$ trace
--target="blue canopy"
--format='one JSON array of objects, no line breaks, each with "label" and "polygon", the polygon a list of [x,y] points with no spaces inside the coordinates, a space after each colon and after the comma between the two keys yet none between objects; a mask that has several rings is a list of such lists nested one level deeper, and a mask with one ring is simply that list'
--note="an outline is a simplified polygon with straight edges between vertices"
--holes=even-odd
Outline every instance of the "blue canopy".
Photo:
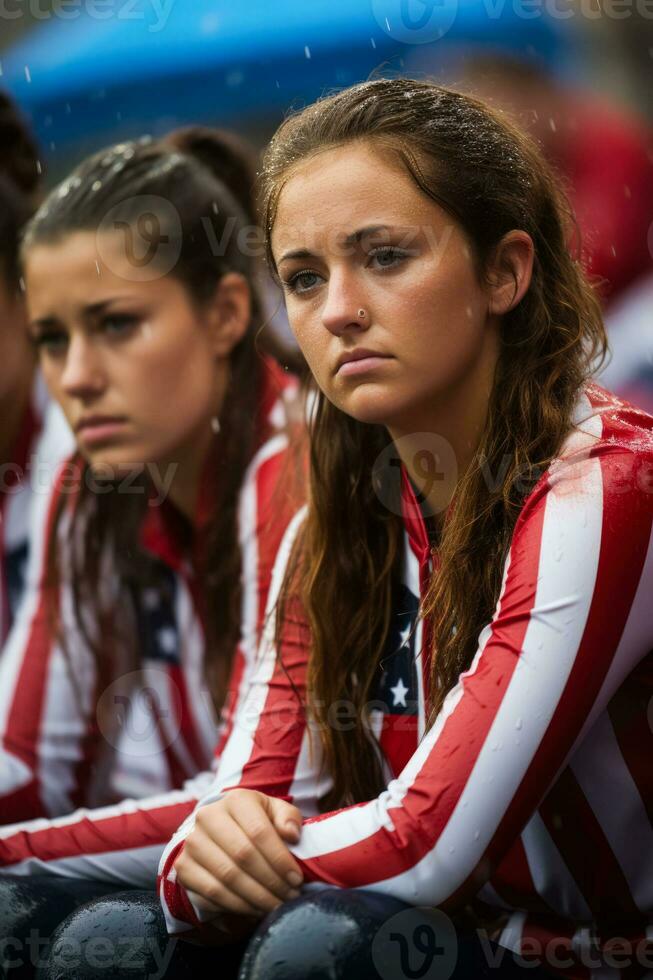
[{"label": "blue canopy", "polygon": [[291,106],[306,104],[331,88],[346,86],[369,76],[375,70],[402,72],[407,57],[432,48],[434,69],[445,44],[483,44],[557,63],[569,54],[568,22],[551,21],[542,9],[539,19],[520,17],[517,0],[313,0],[300,6],[296,0],[141,0],[62,0],[57,16],[44,21],[3,57],[3,81],[29,116],[46,153],[78,152],[124,136],[161,131],[184,122],[205,121],[247,130],[253,128],[271,129]]}]

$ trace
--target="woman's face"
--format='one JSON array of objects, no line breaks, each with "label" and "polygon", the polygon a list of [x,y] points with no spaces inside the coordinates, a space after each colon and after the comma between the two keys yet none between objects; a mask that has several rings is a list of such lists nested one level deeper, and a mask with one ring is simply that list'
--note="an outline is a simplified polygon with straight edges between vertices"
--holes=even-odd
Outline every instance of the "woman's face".
[{"label": "woman's face", "polygon": [[[444,405],[477,379],[491,377],[496,358],[497,336],[493,325],[488,326],[488,294],[478,279],[467,238],[457,222],[421,192],[395,156],[360,142],[321,152],[300,165],[289,178],[280,195],[272,236],[272,251],[284,287],[290,324],[319,387],[336,406],[358,420],[415,431],[428,419],[429,406]],[[342,359],[367,352],[371,356],[342,365]]]},{"label": "woman's face", "polygon": [[126,257],[122,237],[109,231],[99,251],[93,232],[74,232],[56,243],[32,246],[24,263],[29,329],[38,346],[41,366],[52,396],[60,404],[76,436],[80,450],[91,465],[111,474],[148,464],[184,466],[211,443],[211,421],[226,384],[226,358],[216,357],[214,310],[202,314],[191,302],[185,286],[170,275],[148,281],[133,281],[133,270]]}]

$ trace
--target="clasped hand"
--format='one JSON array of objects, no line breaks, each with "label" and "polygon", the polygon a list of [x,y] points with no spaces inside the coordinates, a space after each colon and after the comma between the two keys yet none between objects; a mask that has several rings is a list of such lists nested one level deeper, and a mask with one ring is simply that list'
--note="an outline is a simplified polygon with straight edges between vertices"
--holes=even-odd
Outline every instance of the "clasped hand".
[{"label": "clasped hand", "polygon": [[288,849],[288,844],[298,843],[303,816],[295,806],[257,791],[235,789],[227,793],[224,798],[197,810],[194,829],[189,835],[175,864],[177,879],[192,895],[193,903],[205,912],[232,913],[260,919],[285,901],[298,897],[303,878],[300,868]]}]

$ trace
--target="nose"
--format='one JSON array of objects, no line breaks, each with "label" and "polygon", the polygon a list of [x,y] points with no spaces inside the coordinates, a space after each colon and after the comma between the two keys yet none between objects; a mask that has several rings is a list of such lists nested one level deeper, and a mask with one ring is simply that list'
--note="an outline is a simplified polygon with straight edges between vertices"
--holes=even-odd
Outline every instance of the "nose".
[{"label": "nose", "polygon": [[332,274],[329,279],[327,295],[322,311],[322,321],[327,330],[336,335],[340,335],[350,330],[363,331],[369,327],[370,323],[369,312],[362,289],[354,278],[345,274]]},{"label": "nose", "polygon": [[85,401],[91,399],[103,391],[106,383],[99,353],[95,350],[91,339],[81,334],[70,337],[64,366],[60,380],[62,390],[67,396],[81,399]]}]

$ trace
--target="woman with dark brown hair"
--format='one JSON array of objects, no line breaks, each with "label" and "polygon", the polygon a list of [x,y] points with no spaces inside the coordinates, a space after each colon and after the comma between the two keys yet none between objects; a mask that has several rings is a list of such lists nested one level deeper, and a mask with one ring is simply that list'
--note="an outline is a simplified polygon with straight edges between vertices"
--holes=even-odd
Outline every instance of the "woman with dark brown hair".
[{"label": "woman with dark brown hair", "polygon": [[17,936],[16,908],[28,911],[27,925],[36,921],[36,907],[48,906],[39,926],[58,921],[84,898],[128,886],[154,887],[159,856],[165,842],[202,792],[192,780],[209,778],[218,736],[223,740],[256,651],[274,556],[296,498],[287,411],[298,386],[273,356],[271,340],[256,341],[263,324],[255,256],[241,245],[254,231],[246,158],[235,144],[208,130],[185,130],[158,141],[147,139],[115,145],[90,157],[49,195],[27,227],[21,245],[29,330],[45,380],[75,433],[76,451],[57,471],[50,493],[41,494],[30,588],[0,662],[0,822],[0,866],[14,878],[0,881],[0,935]]},{"label": "woman with dark brown hair", "polygon": [[[223,945],[270,912],[246,950],[239,980],[296,980],[568,976],[575,979],[644,973],[653,903],[649,701],[652,683],[653,616],[650,609],[653,451],[652,418],[590,382],[606,346],[598,302],[567,246],[569,210],[537,147],[508,121],[477,100],[428,83],[397,79],[369,82],[326,98],[285,121],[271,143],[263,165],[263,210],[272,266],[285,289],[289,321],[317,384],[311,426],[311,485],[305,521],[291,524],[277,559],[260,662],[209,792],[170,843],[161,868],[160,893],[170,933]],[[297,901],[282,901],[277,878],[306,890]],[[83,933],[72,923],[58,935],[59,944]],[[230,976],[217,951],[213,976]],[[99,909],[84,925],[99,936]]]},{"label": "woman with dark brown hair", "polygon": [[31,515],[38,494],[47,491],[48,479],[56,465],[71,451],[72,437],[58,408],[51,403],[37,367],[35,353],[27,335],[25,303],[20,281],[19,252],[21,230],[37,206],[42,182],[38,149],[17,107],[6,93],[0,91],[0,416],[2,423],[0,434],[0,651],[8,635],[24,593],[29,555],[34,543],[31,534]]}]

